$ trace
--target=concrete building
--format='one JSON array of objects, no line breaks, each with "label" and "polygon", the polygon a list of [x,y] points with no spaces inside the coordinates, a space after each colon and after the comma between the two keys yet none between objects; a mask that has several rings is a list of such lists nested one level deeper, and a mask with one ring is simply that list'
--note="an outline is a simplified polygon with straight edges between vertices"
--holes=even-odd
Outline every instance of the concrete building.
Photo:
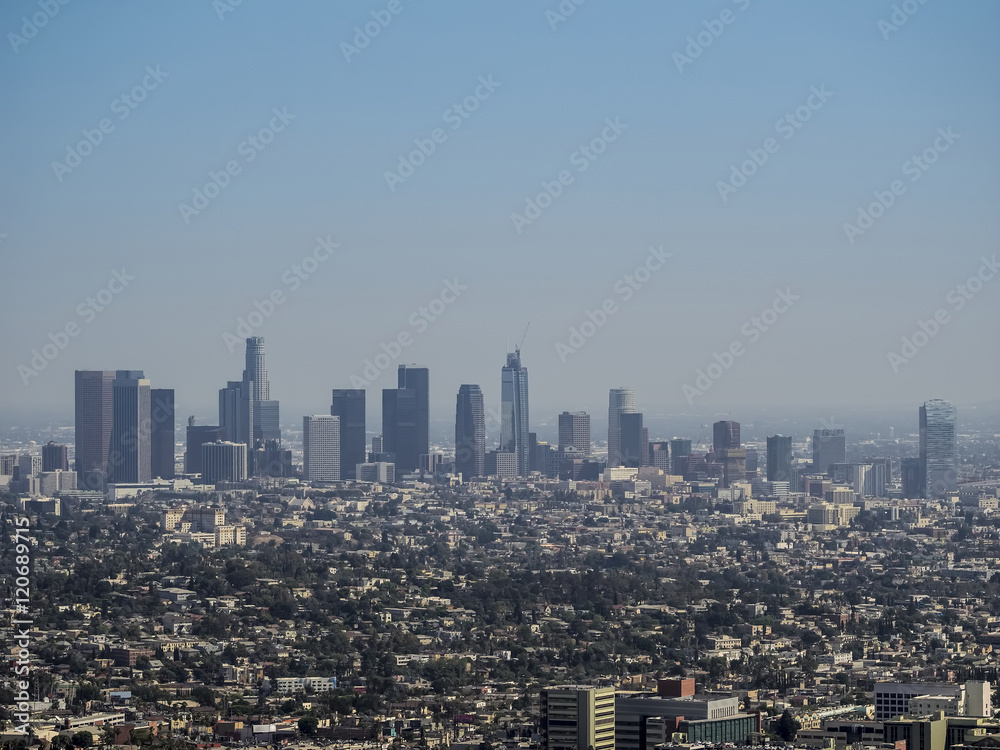
[{"label": "concrete building", "polygon": [[340,418],[332,415],[316,415],[303,417],[304,468],[303,473],[305,479],[311,481],[339,481],[341,477],[340,456]]},{"label": "concrete building", "polygon": [[540,726],[543,750],[615,750],[616,704],[615,689],[611,687],[602,688],[591,686],[561,686],[542,690],[540,700]]}]

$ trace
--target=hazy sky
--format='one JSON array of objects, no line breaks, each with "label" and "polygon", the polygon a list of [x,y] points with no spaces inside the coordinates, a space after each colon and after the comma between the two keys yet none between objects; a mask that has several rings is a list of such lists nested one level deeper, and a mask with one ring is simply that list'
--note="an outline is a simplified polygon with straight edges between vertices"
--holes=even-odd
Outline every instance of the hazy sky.
[{"label": "hazy sky", "polygon": [[[3,106],[0,266],[3,270],[0,421],[34,410],[72,414],[74,369],[142,368],[155,386],[176,388],[179,413],[214,417],[218,388],[242,374],[242,318],[266,340],[272,397],[282,400],[283,421],[328,411],[331,387],[350,387],[352,375],[369,380],[370,420],[378,418],[379,389],[393,386],[398,362],[430,366],[433,410],[448,414],[460,383],[481,383],[489,405],[496,406],[506,341],[516,342],[531,321],[521,353],[529,370],[533,422],[566,409],[606,410],[608,387],[632,386],[640,407],[713,414],[737,405],[907,406],[938,396],[965,405],[996,399],[1000,273],[989,266],[998,249],[999,5],[992,1],[878,1],[546,2],[190,0],[182,3],[7,1],[0,6],[0,90]],[[369,379],[364,372],[386,343],[385,368]],[[273,294],[280,301],[269,316],[248,316]],[[398,356],[388,344],[402,335],[408,344]]]}]

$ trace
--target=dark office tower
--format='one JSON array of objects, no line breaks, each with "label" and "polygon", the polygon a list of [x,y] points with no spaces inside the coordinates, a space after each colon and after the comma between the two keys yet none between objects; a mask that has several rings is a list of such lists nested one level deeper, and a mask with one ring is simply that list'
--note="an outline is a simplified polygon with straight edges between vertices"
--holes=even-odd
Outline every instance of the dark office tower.
[{"label": "dark office tower", "polygon": [[620,432],[620,457],[621,465],[628,467],[640,467],[645,465],[648,442],[644,442],[643,414],[631,412],[621,414],[619,418]]},{"label": "dark office tower", "polygon": [[42,447],[42,472],[49,472],[58,470],[65,471],[69,471],[68,460],[68,451],[67,446],[51,441]]},{"label": "dark office tower", "polygon": [[515,348],[515,352],[507,354],[506,365],[502,368],[501,389],[501,426],[500,451],[516,454],[516,476],[527,477],[530,470],[530,448],[528,442],[529,423],[528,390],[528,368],[522,367],[519,348]]},{"label": "dark office tower", "polygon": [[456,405],[455,444],[455,471],[462,475],[463,481],[467,481],[471,478],[485,476],[485,416],[483,395],[479,385],[471,384],[460,385]]},{"label": "dark office tower", "polygon": [[650,465],[661,470],[666,474],[671,474],[671,462],[669,452],[669,442],[665,441],[650,442],[649,452],[649,461]]},{"label": "dark office tower", "polygon": [[917,499],[923,497],[924,485],[921,474],[921,460],[918,458],[903,458],[901,464],[901,476],[903,499]]},{"label": "dark office tower", "polygon": [[767,481],[793,481],[792,440],[790,436],[775,435],[767,437]]},{"label": "dark office tower", "polygon": [[538,466],[537,457],[539,441],[537,439],[537,433],[533,432],[528,432],[528,467],[529,473],[533,471],[541,471]]},{"label": "dark office tower", "polygon": [[226,388],[220,389],[219,396],[219,425],[224,433],[223,441],[246,444],[249,448],[254,445],[253,430],[254,416],[254,403],[250,397],[250,385],[241,381],[229,381]]},{"label": "dark office tower", "polygon": [[113,391],[114,371],[75,371],[75,469],[78,475],[78,484],[81,489],[102,490],[106,482],[113,420]]},{"label": "dark office tower", "polygon": [[713,424],[713,450],[717,454],[726,449],[737,449],[741,448],[740,430],[740,423],[733,421],[719,421]]},{"label": "dark office tower", "polygon": [[151,432],[150,439],[151,461],[151,474],[153,478],[172,479],[175,475],[175,428],[174,389],[151,389]]},{"label": "dark office tower", "polygon": [[612,468],[622,465],[623,461],[621,445],[621,431],[620,418],[622,414],[635,413],[635,398],[633,390],[626,388],[612,388],[609,393],[608,432],[608,454],[607,467]]},{"label": "dark office tower", "polygon": [[558,422],[559,437],[558,442],[558,450],[563,451],[571,447],[578,451],[584,456],[590,455],[591,449],[591,441],[590,418],[589,414],[585,412],[564,412],[559,415]]},{"label": "dark office tower", "polygon": [[185,468],[185,474],[203,474],[202,453],[202,444],[220,442],[225,440],[225,429],[217,425],[205,426],[194,425],[194,417],[189,417],[186,435]]},{"label": "dark office tower", "polygon": [[332,396],[331,415],[340,417],[340,464],[341,478],[347,480],[356,480],[356,466],[366,462],[366,393],[364,389],[333,389]]},{"label": "dark office tower", "polygon": [[829,474],[831,464],[846,463],[846,441],[844,429],[815,429],[813,437],[813,456],[812,471],[816,473]]},{"label": "dark office tower", "polygon": [[919,410],[919,447],[922,479],[924,484],[924,498],[936,499],[958,490],[956,430],[957,416],[955,407],[952,403],[938,399],[925,401]]},{"label": "dark office tower", "polygon": [[676,438],[669,441],[670,445],[671,471],[673,475],[683,476],[687,474],[688,465],[688,461],[691,454],[691,445],[692,441],[689,439],[680,439]]},{"label": "dark office tower", "polygon": [[716,462],[722,465],[722,486],[727,488],[734,482],[741,481],[745,481],[746,475],[746,461],[747,453],[745,449],[741,448],[723,448],[716,450]]},{"label": "dark office tower", "polygon": [[400,365],[398,372],[398,389],[383,389],[382,407],[383,433],[383,452],[394,454],[397,475],[413,472],[419,468],[420,456],[429,454],[429,374],[427,368]]},{"label": "dark office tower", "polygon": [[745,470],[747,479],[750,480],[757,478],[759,474],[759,455],[756,449],[746,449]]},{"label": "dark office tower", "polygon": [[131,483],[148,482],[151,478],[151,395],[150,382],[139,370],[117,370],[113,385],[113,423],[111,439],[111,448],[108,459],[108,481],[116,483]]}]

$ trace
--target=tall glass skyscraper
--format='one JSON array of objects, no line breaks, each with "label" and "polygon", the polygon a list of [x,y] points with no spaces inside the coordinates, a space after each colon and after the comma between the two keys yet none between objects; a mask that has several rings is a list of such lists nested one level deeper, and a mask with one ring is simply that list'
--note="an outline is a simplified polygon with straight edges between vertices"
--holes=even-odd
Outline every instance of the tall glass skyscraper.
[{"label": "tall glass skyscraper", "polygon": [[113,421],[111,437],[111,447],[108,459],[108,481],[118,483],[148,482],[151,478],[151,393],[150,382],[141,371],[119,370],[112,384],[113,396]]},{"label": "tall glass skyscraper", "polygon": [[502,368],[501,389],[501,451],[514,453],[516,457],[517,475],[523,477],[529,475],[529,447],[528,442],[529,422],[528,399],[528,371],[521,364],[520,350],[516,347],[514,352],[507,354],[506,365]]},{"label": "tall glass skyscraper", "polygon": [[425,367],[400,365],[398,371],[398,389],[384,389],[382,394],[383,451],[394,454],[397,475],[413,472],[419,468],[421,456],[429,454],[429,370]]},{"label": "tall glass skyscraper", "polygon": [[340,421],[340,473],[342,479],[356,479],[356,464],[366,463],[366,394],[364,389],[333,389],[332,396],[331,415],[339,417]]},{"label": "tall glass skyscraper", "polygon": [[113,422],[113,391],[114,371],[79,371],[75,371],[75,468],[80,489],[103,490],[107,474],[107,468]]},{"label": "tall glass skyscraper", "polygon": [[767,481],[784,481],[793,482],[792,438],[789,436],[776,435],[767,437]]},{"label": "tall glass skyscraper", "polygon": [[956,434],[957,412],[954,404],[940,399],[925,401],[919,410],[919,445],[921,478],[925,498],[932,499],[957,491],[958,483],[958,474]]},{"label": "tall glass skyscraper", "polygon": [[626,388],[612,388],[609,393],[608,432],[608,468],[622,465],[620,415],[628,413],[635,413],[635,396],[633,390]]},{"label": "tall glass skyscraper", "polygon": [[462,384],[457,395],[455,433],[455,470],[462,475],[463,481],[467,481],[472,477],[485,476],[485,418],[483,394],[479,385]]}]

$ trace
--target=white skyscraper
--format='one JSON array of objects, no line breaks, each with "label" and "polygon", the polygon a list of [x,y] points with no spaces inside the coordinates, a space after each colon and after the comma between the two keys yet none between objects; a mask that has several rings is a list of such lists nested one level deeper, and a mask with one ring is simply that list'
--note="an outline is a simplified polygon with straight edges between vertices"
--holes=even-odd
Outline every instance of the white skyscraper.
[{"label": "white skyscraper", "polygon": [[340,456],[340,422],[339,417],[328,415],[316,415],[303,417],[304,463],[304,478],[313,481],[339,481],[341,477]]},{"label": "white skyscraper", "polygon": [[614,388],[610,390],[609,399],[608,426],[608,458],[607,467],[612,468],[622,464],[621,452],[621,436],[620,415],[628,413],[635,413],[635,397],[633,389],[623,388]]},{"label": "white skyscraper", "polygon": [[516,476],[526,477],[529,472],[529,449],[528,440],[529,422],[528,399],[528,376],[527,369],[521,365],[520,349],[515,348],[515,352],[507,354],[506,364],[502,369],[501,394],[501,432],[500,447],[502,451],[514,454],[516,462]]}]

